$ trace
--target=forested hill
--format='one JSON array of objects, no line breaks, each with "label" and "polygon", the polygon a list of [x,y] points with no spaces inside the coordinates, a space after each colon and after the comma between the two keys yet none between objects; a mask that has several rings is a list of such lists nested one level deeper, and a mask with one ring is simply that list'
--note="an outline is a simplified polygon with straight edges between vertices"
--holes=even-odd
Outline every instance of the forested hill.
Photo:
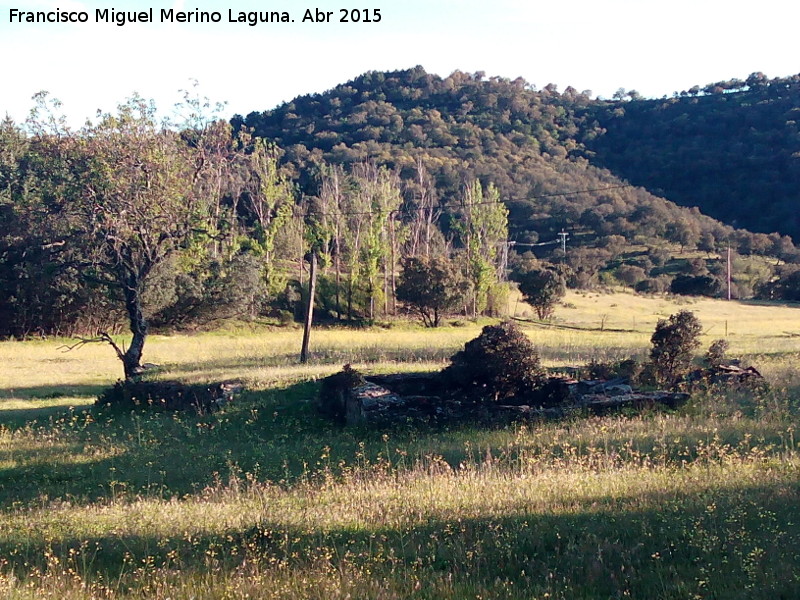
[{"label": "forested hill", "polygon": [[597,121],[605,131],[599,136],[593,128],[584,139],[588,148],[595,152],[593,162],[608,168],[631,182],[684,206],[698,206],[704,213],[731,224],[753,231],[778,231],[800,239],[800,214],[797,209],[800,198],[800,75],[770,80],[761,73],[754,73],[744,81],[737,79],[710,84],[702,88],[696,86],[674,98],[655,100],[637,100],[611,103],[594,103],[581,113]]},{"label": "forested hill", "polygon": [[[622,235],[629,239],[658,237],[692,245],[701,240],[707,248],[735,238],[741,250],[780,244],[778,236],[753,238],[703,216],[696,210],[683,210],[642,188],[659,187],[659,193],[672,201],[673,190],[663,176],[654,183],[641,174],[650,163],[658,163],[660,148],[656,136],[633,135],[639,125],[627,125],[627,120],[670,117],[673,113],[658,106],[686,107],[684,120],[692,122],[691,107],[710,105],[704,95],[656,102],[637,100],[601,102],[570,87],[560,93],[553,85],[538,90],[521,79],[514,80],[457,72],[444,79],[418,68],[390,73],[370,72],[324,93],[299,97],[275,109],[234,118],[234,126],[251,126],[257,135],[273,140],[284,149],[306,192],[314,194],[315,171],[321,163],[354,163],[368,158],[401,169],[406,180],[411,180],[418,160],[434,175],[441,200],[455,199],[464,183],[474,177],[497,184],[510,209],[511,233],[519,242],[551,238],[563,228],[598,236]],[[761,131],[753,134],[760,142],[741,142],[753,151],[746,162],[751,166],[748,187],[737,193],[740,198],[759,185],[755,180],[771,180],[777,167],[755,159],[769,155],[765,140],[777,140],[779,136]],[[729,187],[741,182],[745,175],[727,176],[716,170],[693,169],[708,176],[696,203],[682,195],[683,203],[705,209],[715,185],[718,196],[733,197]],[[639,172],[622,170],[619,148],[638,158]],[[696,157],[698,152],[679,148],[680,133],[672,133],[670,155]],[[745,217],[718,214],[741,227],[756,228]],[[789,222],[785,211],[783,220],[761,230],[777,231]],[[785,118],[780,125],[782,143],[789,144]],[[772,201],[775,211],[783,201],[776,187]],[[735,107],[725,93],[715,104]],[[703,146],[702,140],[686,137],[686,145]],[[670,125],[652,124],[651,131],[669,130]],[[797,169],[787,157],[781,169]],[[763,193],[742,206],[763,200]],[[734,123],[746,117],[724,117]],[[770,166],[770,170],[757,170],[759,165]],[[642,187],[624,187],[628,182]],[[774,86],[766,85],[765,94]]]}]

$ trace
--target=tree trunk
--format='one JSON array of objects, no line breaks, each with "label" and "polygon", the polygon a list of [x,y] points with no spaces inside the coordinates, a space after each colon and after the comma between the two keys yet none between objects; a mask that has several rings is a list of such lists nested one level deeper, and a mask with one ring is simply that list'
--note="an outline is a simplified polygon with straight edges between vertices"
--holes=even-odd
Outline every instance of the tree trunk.
[{"label": "tree trunk", "polygon": [[391,281],[391,294],[392,316],[397,317],[396,279],[396,266],[397,262],[396,251],[396,240],[394,219],[390,223],[390,233],[391,255],[391,275],[390,273]]},{"label": "tree trunk", "polygon": [[352,322],[352,314],[353,292],[353,283],[352,266],[351,270],[348,276],[347,304],[347,318],[348,322]]},{"label": "tree trunk", "polygon": [[340,253],[341,250],[340,245],[340,235],[337,224],[337,231],[335,241],[335,249],[336,257],[335,262],[336,280],[335,297],[337,318],[338,322],[342,320],[341,300],[340,296],[341,292],[341,276]]},{"label": "tree trunk", "polygon": [[129,380],[138,374],[141,367],[141,359],[148,328],[142,312],[139,280],[134,276],[130,276],[123,290],[130,328],[133,336],[130,346],[121,357],[124,369],[125,379]]}]

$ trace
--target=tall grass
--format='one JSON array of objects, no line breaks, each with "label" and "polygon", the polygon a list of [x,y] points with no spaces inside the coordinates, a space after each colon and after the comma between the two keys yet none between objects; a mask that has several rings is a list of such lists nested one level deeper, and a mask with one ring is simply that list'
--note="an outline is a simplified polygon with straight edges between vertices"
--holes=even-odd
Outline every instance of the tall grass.
[{"label": "tall grass", "polygon": [[[297,366],[298,331],[252,331],[152,338],[145,359],[160,365],[152,376],[197,381],[238,378],[247,382],[246,394],[211,416],[87,408],[97,391],[117,378],[119,367],[108,348],[94,346],[63,354],[57,342],[0,343],[0,597],[5,598],[532,598],[800,598],[800,458],[796,436],[800,380],[794,360],[800,341],[790,335],[797,322],[794,309],[698,302],[690,306],[705,324],[728,323],[733,352],[758,365],[771,384],[768,392],[716,390],[696,396],[678,412],[649,411],[600,417],[577,415],[558,421],[491,429],[466,426],[429,428],[407,426],[377,431],[337,426],[318,418],[314,406],[318,378],[349,362],[374,371],[433,369],[480,330],[477,324],[432,331],[415,328],[315,331],[313,364]],[[570,296],[553,324],[523,324],[550,366],[577,364],[589,358],[645,353],[655,319],[678,309],[660,299],[591,294]],[[619,311],[638,324],[630,329],[601,316]],[[719,337],[712,328],[705,341]]]}]

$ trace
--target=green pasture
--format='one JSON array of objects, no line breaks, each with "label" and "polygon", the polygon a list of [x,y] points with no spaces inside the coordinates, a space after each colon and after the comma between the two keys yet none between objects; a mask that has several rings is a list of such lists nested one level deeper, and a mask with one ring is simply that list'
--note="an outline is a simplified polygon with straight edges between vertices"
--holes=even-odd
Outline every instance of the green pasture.
[{"label": "green pasture", "polygon": [[681,309],[693,310],[704,325],[703,347],[723,336],[731,343],[730,354],[758,367],[771,385],[763,394],[722,389],[696,396],[680,411],[573,417],[559,421],[501,428],[408,426],[376,431],[341,427],[322,420],[313,408],[319,379],[349,363],[366,372],[441,369],[451,354],[479,333],[481,324],[461,323],[430,331],[405,322],[367,329],[327,329],[313,332],[311,364],[299,366],[300,331],[251,326],[195,335],[151,336],[144,359],[157,365],[150,377],[198,382],[238,379],[248,386],[240,398],[212,416],[93,408],[94,397],[119,377],[122,369],[108,346],[89,345],[65,353],[66,340],[0,342],[0,598],[133,598],[167,600],[198,598],[483,598],[790,599],[800,597],[800,457],[796,432],[800,402],[800,310],[792,307],[703,300],[682,303],[621,293],[569,293],[552,322],[538,323],[521,302],[510,307],[550,368],[578,365],[594,359],[646,356],[655,321]]}]

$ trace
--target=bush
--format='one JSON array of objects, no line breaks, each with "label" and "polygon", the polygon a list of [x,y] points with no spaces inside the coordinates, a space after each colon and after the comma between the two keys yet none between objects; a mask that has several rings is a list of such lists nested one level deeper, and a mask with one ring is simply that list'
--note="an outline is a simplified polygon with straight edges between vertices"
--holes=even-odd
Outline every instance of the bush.
[{"label": "bush", "polygon": [[669,290],[672,279],[667,275],[659,275],[658,277],[643,280],[636,284],[635,291],[639,293],[663,293]]},{"label": "bush", "polygon": [[729,343],[723,339],[718,339],[711,344],[704,357],[704,361],[709,368],[716,368],[723,364],[725,358],[725,354],[729,347]]},{"label": "bush", "polygon": [[149,310],[148,319],[154,327],[174,329],[190,329],[206,326],[221,319],[251,317],[261,310],[260,304],[266,295],[261,260],[252,254],[241,253],[227,259],[205,257],[189,268],[184,269],[177,261],[169,261],[163,264],[146,288],[146,302]]},{"label": "bush", "polygon": [[715,297],[719,294],[722,288],[721,282],[715,277],[708,275],[678,275],[672,282],[670,286],[670,291],[675,294],[682,295]]},{"label": "bush", "polygon": [[670,316],[668,320],[659,320],[651,340],[653,347],[650,353],[650,360],[652,367],[652,373],[657,383],[672,386],[676,385],[680,379],[690,368],[694,352],[700,345],[699,336],[701,332],[701,324],[692,312],[685,310]]},{"label": "bush", "polygon": [[484,327],[480,335],[466,344],[464,348],[451,358],[451,364],[443,372],[444,379],[451,387],[459,390],[473,400],[488,400],[499,401],[531,393],[543,384],[545,378],[538,354],[529,338],[514,324],[509,321],[498,325]]},{"label": "bush", "polygon": [[590,379],[600,379],[609,380],[621,377],[625,378],[630,382],[636,382],[642,370],[642,365],[634,358],[630,357],[622,360],[607,362],[603,362],[592,360],[588,365],[588,375]]}]

